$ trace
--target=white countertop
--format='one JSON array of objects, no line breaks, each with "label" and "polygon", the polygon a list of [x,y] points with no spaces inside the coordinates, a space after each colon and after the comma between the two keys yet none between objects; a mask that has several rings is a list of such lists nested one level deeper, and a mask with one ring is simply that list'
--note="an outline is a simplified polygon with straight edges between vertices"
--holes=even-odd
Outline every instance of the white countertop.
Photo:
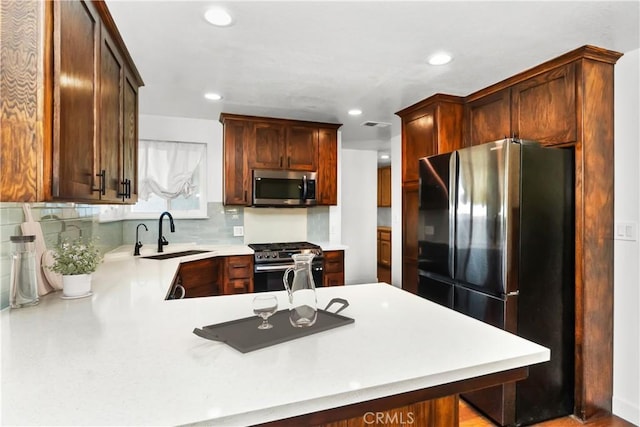
[{"label": "white countertop", "polygon": [[[340,314],[354,318],[355,323],[249,353],[243,354],[222,343],[205,340],[191,333],[194,328],[252,315],[252,294],[167,301],[163,300],[181,258],[159,261],[117,255],[106,260],[94,275],[92,297],[62,301],[57,293],[43,297],[38,306],[1,312],[2,344],[2,425],[175,425],[201,422],[210,425],[246,425],[294,416],[542,362],[549,359],[549,350],[383,283],[318,289],[318,304],[322,309],[332,297],[346,298],[351,305]],[[218,248],[220,254],[240,254],[246,248]],[[287,304],[285,291],[277,292],[281,310]]]}]

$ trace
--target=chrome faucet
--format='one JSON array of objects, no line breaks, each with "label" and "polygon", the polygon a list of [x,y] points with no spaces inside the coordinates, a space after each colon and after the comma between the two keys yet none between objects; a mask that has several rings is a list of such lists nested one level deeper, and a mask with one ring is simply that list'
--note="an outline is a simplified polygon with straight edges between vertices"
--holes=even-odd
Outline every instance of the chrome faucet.
[{"label": "chrome faucet", "polygon": [[163,246],[170,244],[163,235],[162,230],[162,225],[163,219],[165,215],[169,217],[170,223],[170,230],[172,233],[175,232],[175,227],[172,215],[166,211],[160,215],[159,222],[159,231],[158,244],[158,248],[157,252],[159,253],[163,252]]},{"label": "chrome faucet", "polygon": [[136,240],[134,252],[134,256],[139,256],[140,254],[140,249],[143,245],[139,239],[138,235],[139,227],[143,226],[147,232],[148,230],[147,226],[143,223],[139,223],[136,228]]}]

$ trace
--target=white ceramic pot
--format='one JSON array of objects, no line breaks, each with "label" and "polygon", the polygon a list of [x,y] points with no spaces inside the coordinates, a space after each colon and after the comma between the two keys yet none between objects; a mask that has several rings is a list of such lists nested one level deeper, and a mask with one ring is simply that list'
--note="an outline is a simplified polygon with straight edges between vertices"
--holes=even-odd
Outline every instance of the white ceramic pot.
[{"label": "white ceramic pot", "polygon": [[78,275],[62,275],[63,285],[63,295],[66,297],[75,297],[87,295],[91,290],[91,274],[82,274]]}]

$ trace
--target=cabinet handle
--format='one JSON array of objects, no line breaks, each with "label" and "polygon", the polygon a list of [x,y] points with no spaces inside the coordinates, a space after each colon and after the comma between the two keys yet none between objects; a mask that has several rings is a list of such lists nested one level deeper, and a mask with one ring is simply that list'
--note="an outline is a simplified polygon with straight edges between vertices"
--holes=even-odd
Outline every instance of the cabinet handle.
[{"label": "cabinet handle", "polygon": [[280,160],[279,165],[281,168],[283,165],[283,158],[284,157],[280,156]]},{"label": "cabinet handle", "polygon": [[[174,291],[172,295],[172,299],[184,299],[184,298],[186,294],[185,288],[182,285],[178,284],[174,287]],[[180,290],[180,296],[178,297],[176,297],[176,291],[179,290]]]},{"label": "cabinet handle", "polygon": [[126,198],[130,198],[131,197],[130,188],[130,180],[128,179],[123,180],[125,181],[121,181],[121,185],[123,186],[123,192],[121,193],[117,193],[118,197],[122,197],[122,201],[124,202]]},{"label": "cabinet handle", "polygon": [[100,173],[95,175],[95,176],[100,178],[100,181],[99,188],[92,188],[93,193],[94,192],[98,192],[102,195],[106,195],[106,172],[103,168]]},{"label": "cabinet handle", "polygon": [[245,202],[246,204],[247,200],[247,190],[245,190],[244,193],[243,202]]}]

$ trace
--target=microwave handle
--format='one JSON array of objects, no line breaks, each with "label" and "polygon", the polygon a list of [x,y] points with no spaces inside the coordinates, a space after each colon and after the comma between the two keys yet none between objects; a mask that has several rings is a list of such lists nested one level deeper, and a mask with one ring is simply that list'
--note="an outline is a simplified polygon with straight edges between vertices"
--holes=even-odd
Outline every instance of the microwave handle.
[{"label": "microwave handle", "polygon": [[303,175],[302,182],[302,195],[301,199],[304,200],[306,200],[308,195],[308,186],[307,179],[306,175]]}]

